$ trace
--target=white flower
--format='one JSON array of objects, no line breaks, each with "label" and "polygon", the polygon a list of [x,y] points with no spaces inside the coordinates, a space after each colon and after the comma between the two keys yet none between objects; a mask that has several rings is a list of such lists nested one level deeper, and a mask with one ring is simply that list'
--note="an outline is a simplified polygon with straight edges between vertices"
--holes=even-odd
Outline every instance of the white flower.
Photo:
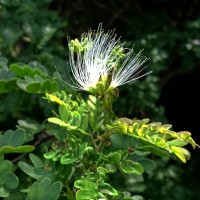
[{"label": "white flower", "polygon": [[85,48],[83,52],[82,51],[78,52],[74,52],[73,49],[70,52],[69,62],[72,73],[75,80],[73,87],[80,90],[84,90],[88,91],[92,88],[95,88],[97,83],[99,82],[102,77],[107,77],[110,71],[111,65],[109,68],[108,63],[114,61],[115,57],[110,55],[112,51],[120,42],[118,38],[117,40],[113,30],[105,34],[100,25],[97,32],[91,31],[87,34],[82,35],[80,44],[86,41]]},{"label": "white flower", "polygon": [[128,53],[124,53],[123,45],[120,40],[114,32],[115,31],[109,31],[105,33],[100,25],[97,31],[89,31],[88,33],[82,34],[80,42],[76,39],[69,42],[70,51],[69,54],[69,63],[70,67],[73,77],[73,84],[66,83],[75,89],[88,91],[93,93],[94,91],[98,93],[99,88],[98,85],[101,81],[104,84],[103,89],[100,93],[102,94],[107,91],[111,90],[119,86],[133,81],[152,72],[141,75],[140,72],[145,69],[145,67],[141,68],[141,67],[147,59],[143,57],[142,58],[141,53],[134,55],[133,50],[129,50]]}]

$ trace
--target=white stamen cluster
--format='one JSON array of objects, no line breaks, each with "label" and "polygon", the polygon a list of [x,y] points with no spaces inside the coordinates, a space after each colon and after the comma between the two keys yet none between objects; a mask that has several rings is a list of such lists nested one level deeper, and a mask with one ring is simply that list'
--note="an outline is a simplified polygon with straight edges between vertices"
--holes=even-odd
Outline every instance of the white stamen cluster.
[{"label": "white stamen cluster", "polygon": [[[139,74],[144,68],[138,71],[138,70],[146,60],[146,58],[143,58],[140,53],[136,55],[133,54],[132,50],[127,53],[126,54],[122,64],[120,59],[115,55],[113,55],[113,49],[120,46],[123,47],[123,45],[120,40],[114,32],[115,31],[110,31],[105,33],[102,29],[100,25],[97,31],[90,31],[87,33],[82,35],[80,43],[82,43],[86,40],[85,50],[79,52],[75,52],[72,50],[70,50],[69,64],[74,78],[74,82],[71,86],[76,89],[90,91],[90,88],[95,88],[101,77],[108,77],[109,73],[111,76],[110,86],[108,87],[114,88],[132,81],[137,79],[147,74],[139,75]],[[120,64],[119,69],[113,69],[113,65],[109,63],[114,63],[115,67]]]},{"label": "white stamen cluster", "polygon": [[138,79],[152,72],[150,72],[140,75],[139,75],[146,67],[139,69],[146,61],[147,60],[146,58],[141,56],[141,52],[136,55],[134,54],[132,50],[130,52],[126,54],[126,57],[119,69],[114,71],[112,75],[112,78],[110,86],[114,88],[120,86]]}]

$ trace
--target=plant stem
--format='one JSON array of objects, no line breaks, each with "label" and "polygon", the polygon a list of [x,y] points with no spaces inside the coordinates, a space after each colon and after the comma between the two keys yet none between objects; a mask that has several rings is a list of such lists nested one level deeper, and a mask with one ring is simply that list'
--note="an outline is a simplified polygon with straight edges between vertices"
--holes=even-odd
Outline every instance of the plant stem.
[{"label": "plant stem", "polygon": [[95,149],[99,148],[98,147],[96,143],[94,138],[93,137],[93,133],[89,135],[89,136],[91,140],[93,145],[94,145]]}]

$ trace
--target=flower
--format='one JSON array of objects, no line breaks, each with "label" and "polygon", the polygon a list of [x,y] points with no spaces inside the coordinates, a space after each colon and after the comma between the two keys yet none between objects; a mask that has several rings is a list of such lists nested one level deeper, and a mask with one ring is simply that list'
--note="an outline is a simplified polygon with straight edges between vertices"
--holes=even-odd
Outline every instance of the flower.
[{"label": "flower", "polygon": [[96,32],[91,30],[87,33],[82,34],[80,41],[80,43],[77,39],[69,41],[69,64],[73,78],[73,84],[66,83],[76,89],[80,90],[84,90],[93,93],[105,93],[111,89],[111,90],[119,86],[133,81],[137,79],[152,72],[150,72],[140,75],[140,72],[146,68],[144,66],[141,70],[141,67],[147,59],[141,56],[141,52],[135,55],[131,49],[126,53],[122,43],[115,33],[115,31],[109,31],[105,33],[100,24]]},{"label": "flower", "polygon": [[[69,62],[72,73],[75,81],[73,87],[80,90],[84,90],[89,91],[93,88],[95,88],[97,84],[101,79],[103,77],[107,77],[110,71],[111,65],[109,68],[108,63],[114,61],[116,56],[111,56],[111,53],[116,46],[120,43],[113,31],[106,33],[105,34],[100,25],[97,31],[89,31],[89,33],[82,35],[80,44],[77,40],[69,43],[70,51]],[[76,49],[78,45],[78,51]]]}]

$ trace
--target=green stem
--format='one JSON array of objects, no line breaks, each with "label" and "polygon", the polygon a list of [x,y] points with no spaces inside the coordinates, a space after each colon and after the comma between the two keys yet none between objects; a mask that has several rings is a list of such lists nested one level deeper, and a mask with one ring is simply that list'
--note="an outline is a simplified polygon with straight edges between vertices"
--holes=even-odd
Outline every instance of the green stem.
[{"label": "green stem", "polygon": [[109,133],[104,133],[102,136],[103,139],[98,146],[98,151],[100,151],[98,152],[103,151],[106,141],[109,139],[110,135]]},{"label": "green stem", "polygon": [[104,95],[103,98],[103,104],[105,116],[105,125],[108,124],[110,124],[112,117],[112,109],[113,99],[113,95],[110,93],[108,93]]},{"label": "green stem", "polygon": [[76,199],[73,193],[67,185],[67,193],[66,194],[67,198],[69,198],[71,200],[76,200]]},{"label": "green stem", "polygon": [[97,149],[98,147],[96,143],[94,138],[93,137],[93,133],[89,135],[93,145],[94,145],[94,148]]}]

